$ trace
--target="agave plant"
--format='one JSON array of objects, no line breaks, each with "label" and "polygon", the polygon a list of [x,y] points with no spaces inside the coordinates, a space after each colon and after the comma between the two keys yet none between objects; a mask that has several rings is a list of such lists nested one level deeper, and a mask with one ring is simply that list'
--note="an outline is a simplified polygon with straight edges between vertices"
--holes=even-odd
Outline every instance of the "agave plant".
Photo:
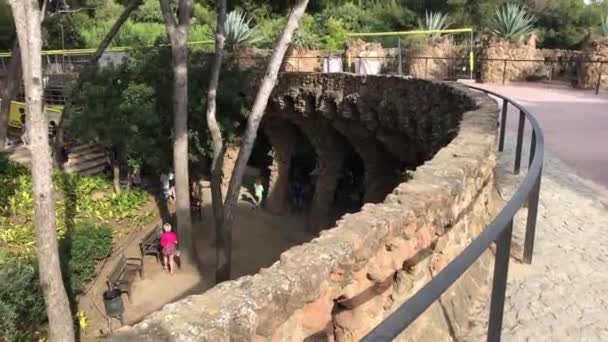
[{"label": "agave plant", "polygon": [[497,9],[495,15],[490,20],[490,27],[491,31],[500,37],[514,41],[521,39],[524,36],[534,31],[534,24],[536,20],[534,16],[528,12],[525,8],[513,3],[509,3],[501,8]]},{"label": "agave plant", "polygon": [[[261,36],[259,28],[257,25],[252,26],[253,17],[248,16],[247,14],[239,10],[234,10],[227,14],[224,25],[225,37],[225,45],[227,49],[237,50],[239,47],[251,45],[261,40]],[[208,38],[214,40],[215,37],[210,34]]]},{"label": "agave plant", "polygon": [[[419,25],[421,29],[429,31],[438,31],[447,29],[451,25],[451,21],[448,14],[444,14],[440,12],[426,12],[425,15],[424,21],[419,20]],[[432,34],[432,38],[438,38],[441,34],[438,32]]]},{"label": "agave plant", "polygon": [[608,15],[606,15],[606,16],[602,18],[601,27],[601,31],[603,35],[603,36],[608,38]]}]

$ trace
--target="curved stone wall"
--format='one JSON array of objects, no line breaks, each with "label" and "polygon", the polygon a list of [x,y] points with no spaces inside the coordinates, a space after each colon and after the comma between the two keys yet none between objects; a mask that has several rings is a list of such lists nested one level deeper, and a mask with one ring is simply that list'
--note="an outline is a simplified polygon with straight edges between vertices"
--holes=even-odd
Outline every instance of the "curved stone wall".
[{"label": "curved stone wall", "polygon": [[[276,263],[254,275],[223,283],[200,295],[195,295],[168,305],[133,327],[125,327],[111,339],[118,341],[172,340],[177,341],[351,341],[359,339],[412,295],[463,250],[496,214],[497,199],[495,185],[497,105],[491,98],[458,85],[386,76],[358,76],[347,74],[283,74],[273,96],[265,121],[265,132],[287,123],[293,124],[312,140],[319,157],[317,168],[333,176],[341,150],[340,144],[350,142],[366,164],[366,172],[381,175],[388,171],[376,164],[388,161],[387,167],[417,167],[408,181],[401,182],[379,203],[365,205],[358,213],[346,215],[332,228],[322,231],[318,238],[285,251]],[[489,250],[457,283],[412,326],[404,332],[399,340],[447,341],[456,338],[467,325],[467,314],[474,297],[486,281],[492,256]],[[375,177],[366,182],[372,190],[386,185],[372,185]],[[285,161],[289,146],[281,153],[280,163]],[[273,169],[286,168],[278,164]]]}]

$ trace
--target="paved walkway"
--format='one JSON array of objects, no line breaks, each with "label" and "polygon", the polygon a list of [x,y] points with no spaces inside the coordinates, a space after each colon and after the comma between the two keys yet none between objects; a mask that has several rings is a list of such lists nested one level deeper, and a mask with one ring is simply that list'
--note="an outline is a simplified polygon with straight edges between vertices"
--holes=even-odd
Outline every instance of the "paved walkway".
[{"label": "paved walkway", "polygon": [[[502,341],[608,341],[608,238],[608,195],[603,187],[577,175],[607,162],[605,144],[595,148],[590,161],[596,161],[575,170],[559,159],[557,154],[567,152],[554,143],[549,143],[547,147],[541,193],[534,260],[532,265],[522,265],[515,259],[521,257],[521,248],[514,248],[509,274]],[[508,144],[500,162],[499,181],[502,194],[507,200],[523,176],[517,177],[512,175],[514,145]],[[485,340],[488,310],[487,303],[482,303],[479,314],[473,324],[470,335],[464,340],[471,341]],[[522,245],[526,211],[522,209],[515,221],[514,243]],[[592,129],[588,134],[594,136],[583,139],[587,145],[597,138],[606,137],[606,131],[600,133]],[[549,142],[556,139],[567,128],[563,127],[559,131],[545,130]],[[570,135],[570,139],[585,135],[583,130]],[[604,121],[608,123],[608,106],[604,106]],[[513,143],[515,139],[514,133],[510,131],[507,141]],[[581,123],[570,127],[577,130],[589,123]],[[584,148],[575,141],[571,141],[574,147]],[[579,112],[580,120],[584,118],[584,112]],[[571,161],[576,159],[576,155],[570,155]],[[606,175],[606,166],[601,171]],[[527,155],[522,159],[527,161]]]}]

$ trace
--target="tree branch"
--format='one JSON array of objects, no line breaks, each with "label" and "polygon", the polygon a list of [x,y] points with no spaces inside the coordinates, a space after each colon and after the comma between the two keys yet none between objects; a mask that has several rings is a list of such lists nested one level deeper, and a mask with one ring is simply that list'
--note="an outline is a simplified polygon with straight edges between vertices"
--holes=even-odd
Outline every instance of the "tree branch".
[{"label": "tree branch", "polygon": [[93,65],[96,64],[111,42],[114,37],[118,32],[124,23],[129,17],[131,13],[141,5],[142,1],[140,0],[131,0],[127,5],[108,33],[106,35],[89,61],[89,64]]},{"label": "tree branch", "polygon": [[169,37],[171,41],[175,38],[177,23],[174,15],[172,12],[170,4],[170,0],[159,0],[162,14],[166,25]]},{"label": "tree branch", "polygon": [[300,20],[304,13],[308,4],[308,0],[300,0],[291,11],[287,23],[281,36],[275,47],[260,88],[257,93],[252,109],[248,119],[241,149],[231,178],[225,203],[225,221],[232,221],[232,209],[236,204],[240,187],[242,183],[242,178],[256,138],[258,129],[272,91],[276,84],[277,76],[286,52],[292,40],[294,32],[298,28]]},{"label": "tree branch", "polygon": [[178,7],[178,25],[181,26],[188,25],[192,15],[193,7],[194,5],[193,0],[179,0]]}]

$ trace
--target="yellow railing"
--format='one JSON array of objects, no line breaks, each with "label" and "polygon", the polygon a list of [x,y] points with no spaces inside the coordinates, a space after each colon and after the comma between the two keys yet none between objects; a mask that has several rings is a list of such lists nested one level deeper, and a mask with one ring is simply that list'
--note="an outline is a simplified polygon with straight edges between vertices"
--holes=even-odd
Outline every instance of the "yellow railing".
[{"label": "yellow railing", "polygon": [[[96,48],[89,48],[85,49],[58,50],[43,50],[41,53],[42,56],[67,55],[82,55],[93,54],[96,50]],[[131,50],[136,47],[113,47],[106,49],[106,51],[113,52],[119,52]],[[212,44],[215,42],[212,40],[204,40],[202,41],[198,41],[188,42],[188,46],[199,45],[203,45]],[[1,52],[0,57],[11,57],[11,52]],[[156,45],[145,45],[141,47],[153,47]],[[169,44],[164,44],[163,46],[169,46]]]}]

